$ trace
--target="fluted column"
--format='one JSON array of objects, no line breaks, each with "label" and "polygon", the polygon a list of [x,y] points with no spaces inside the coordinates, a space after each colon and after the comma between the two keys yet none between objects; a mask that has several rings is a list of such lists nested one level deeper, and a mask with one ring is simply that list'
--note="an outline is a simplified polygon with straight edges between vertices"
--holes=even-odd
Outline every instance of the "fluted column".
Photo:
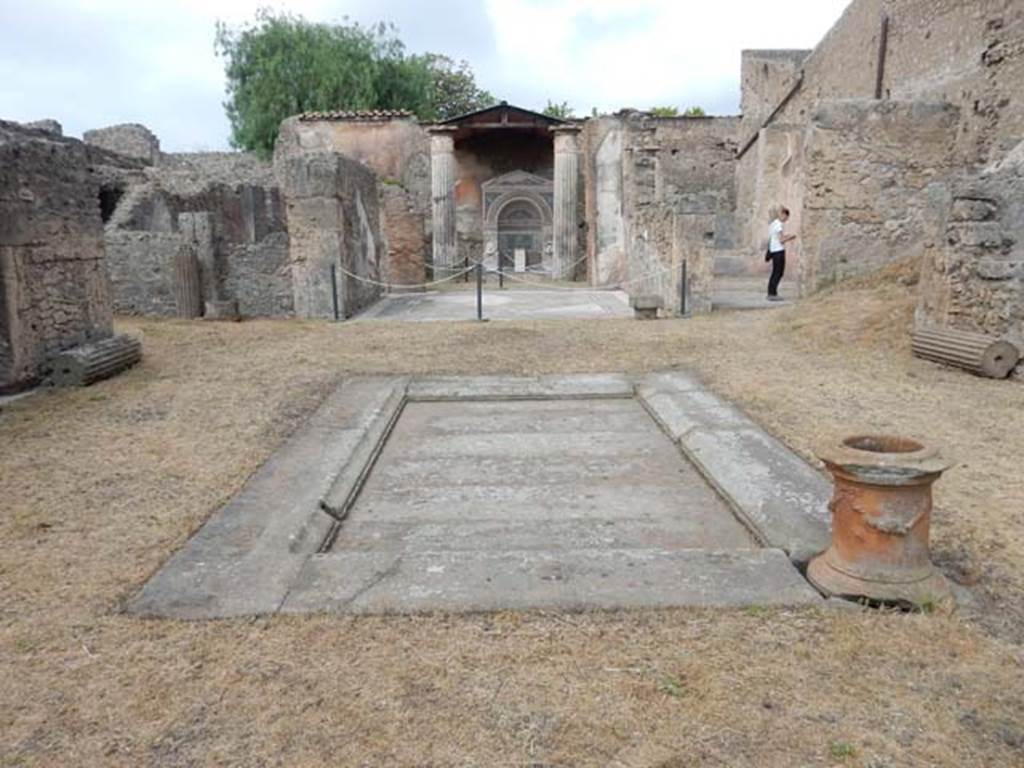
[{"label": "fluted column", "polygon": [[562,125],[550,128],[554,135],[554,193],[552,261],[550,265],[552,277],[563,279],[572,278],[578,257],[578,213],[579,159],[578,136],[580,129],[578,125]]},{"label": "fluted column", "polygon": [[434,275],[435,279],[446,277],[457,268],[455,197],[456,169],[454,154],[454,128],[438,126],[430,129],[432,216],[432,248]]}]

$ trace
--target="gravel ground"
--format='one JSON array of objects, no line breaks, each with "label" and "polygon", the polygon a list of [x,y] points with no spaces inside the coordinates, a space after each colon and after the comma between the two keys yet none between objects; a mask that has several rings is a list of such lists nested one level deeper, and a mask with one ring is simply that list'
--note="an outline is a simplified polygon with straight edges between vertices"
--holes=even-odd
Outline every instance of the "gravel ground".
[{"label": "gravel ground", "polygon": [[[1024,766],[1024,428],[1024,385],[978,379],[911,358],[907,337],[914,295],[891,274],[782,309],[649,323],[624,320],[415,324],[255,321],[238,324],[121,320],[120,330],[143,336],[147,356],[138,369],[81,391],[48,392],[8,404],[0,418],[0,765],[142,765],[829,766]],[[187,623],[136,619],[121,614],[122,603],[235,491],[342,375],[358,373],[521,373],[654,370],[673,367],[692,369],[806,457],[817,440],[863,430],[889,430],[937,442],[958,463],[936,487],[935,552],[946,572],[974,595],[964,612],[951,617],[847,609],[646,612],[353,618],[317,616]]]}]

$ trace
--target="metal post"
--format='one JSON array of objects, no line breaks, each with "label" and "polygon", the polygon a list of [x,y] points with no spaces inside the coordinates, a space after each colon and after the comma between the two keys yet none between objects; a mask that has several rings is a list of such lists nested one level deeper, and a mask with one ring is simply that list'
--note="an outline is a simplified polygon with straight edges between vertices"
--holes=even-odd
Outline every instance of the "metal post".
[{"label": "metal post", "polygon": [[333,318],[335,321],[339,321],[339,305],[338,296],[337,273],[336,265],[333,262],[330,266],[332,292]]},{"label": "metal post", "polygon": [[685,258],[683,258],[680,267],[680,316],[685,317],[687,312],[687,262]]},{"label": "metal post", "polygon": [[480,321],[483,319],[482,312],[482,288],[483,266],[481,262],[476,263],[476,287],[477,309],[477,320]]},{"label": "metal post", "polygon": [[498,267],[499,283],[499,288],[503,290],[504,284],[504,272],[502,263],[499,255]]},{"label": "metal post", "polygon": [[888,15],[883,12],[881,18],[881,23],[877,56],[876,71],[875,96],[876,100],[881,99],[883,95],[885,71],[888,45],[889,19]]}]

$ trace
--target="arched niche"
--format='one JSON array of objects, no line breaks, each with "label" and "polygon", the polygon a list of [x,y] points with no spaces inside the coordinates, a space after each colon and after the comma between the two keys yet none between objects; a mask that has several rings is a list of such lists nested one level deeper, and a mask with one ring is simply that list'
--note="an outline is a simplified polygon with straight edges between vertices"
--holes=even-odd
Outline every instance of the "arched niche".
[{"label": "arched niche", "polygon": [[492,179],[483,184],[484,256],[485,267],[496,268],[500,263],[503,268],[514,269],[514,251],[520,247],[525,251],[527,267],[532,270],[549,270],[551,252],[553,185],[551,180],[521,171],[516,171]]}]

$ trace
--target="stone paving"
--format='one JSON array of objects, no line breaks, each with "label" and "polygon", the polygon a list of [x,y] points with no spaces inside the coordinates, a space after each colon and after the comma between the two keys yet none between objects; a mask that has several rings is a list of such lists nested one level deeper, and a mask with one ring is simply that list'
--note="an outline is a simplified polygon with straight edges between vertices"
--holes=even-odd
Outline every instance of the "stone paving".
[{"label": "stone paving", "polygon": [[791,296],[796,291],[792,284],[784,280],[779,289],[783,301],[773,302],[767,300],[767,276],[732,276],[716,275],[713,280],[712,289],[712,310],[749,310],[778,308],[792,304]]},{"label": "stone paving", "polygon": [[791,605],[820,601],[795,567],[828,544],[828,483],[814,470],[691,377],[675,372],[632,378],[615,374],[539,377],[361,378],[345,381],[309,420],[135,597],[129,609],[138,614],[195,618],[325,610],[348,613],[547,609],[574,610],[682,606]]},{"label": "stone paving", "polygon": [[[628,296],[624,291],[592,290],[584,288],[501,289],[489,282],[483,289],[483,316],[488,319],[554,319],[577,318],[632,317]],[[465,290],[431,291],[420,293],[390,294],[357,316],[355,320],[399,320],[403,321],[476,320],[476,292],[470,288]]]}]

